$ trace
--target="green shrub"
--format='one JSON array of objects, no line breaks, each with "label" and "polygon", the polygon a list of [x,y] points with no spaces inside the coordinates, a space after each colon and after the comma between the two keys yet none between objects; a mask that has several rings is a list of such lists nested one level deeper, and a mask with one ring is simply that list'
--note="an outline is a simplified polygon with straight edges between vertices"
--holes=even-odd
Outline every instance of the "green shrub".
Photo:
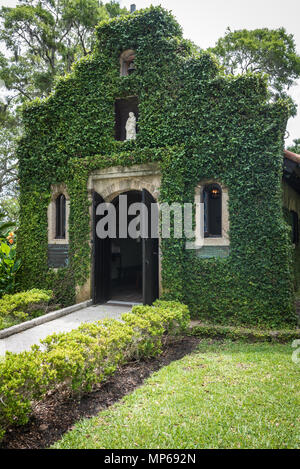
[{"label": "green shrub", "polygon": [[127,360],[126,348],[129,348],[133,335],[132,329],[115,320],[106,320],[91,324],[85,324],[70,333],[55,334],[47,338],[41,342],[47,353],[47,362],[51,369],[55,371],[57,382],[59,382],[71,392],[86,391],[90,390],[94,384],[101,382],[107,376],[113,374],[117,366]]},{"label": "green shrub", "polygon": [[186,330],[189,320],[189,313],[187,307],[175,302],[156,302],[153,307],[145,306],[134,307],[131,313],[122,314],[122,322],[112,319],[104,320],[90,324],[83,324],[77,329],[70,332],[51,335],[42,341],[40,346],[36,345],[32,347],[31,351],[18,354],[7,353],[5,359],[0,362],[0,437],[3,436],[7,427],[14,424],[25,424],[29,419],[34,401],[43,399],[46,393],[59,387],[70,393],[81,393],[92,389],[93,385],[103,382],[106,378],[114,373],[117,367],[135,358],[149,357],[156,355],[161,351],[162,339],[163,335],[172,335],[180,333]]},{"label": "green shrub", "polygon": [[54,294],[49,290],[42,290],[34,289],[27,291],[18,293],[11,295],[4,295],[2,299],[0,299],[0,330],[34,318],[46,313],[48,304]]},{"label": "green shrub", "polygon": [[45,358],[45,354],[41,353],[37,346],[29,352],[23,352],[19,354],[7,353],[5,359],[0,363],[0,439],[4,434],[6,425],[15,423],[20,425],[26,423],[30,414],[33,399],[37,399],[46,392],[52,380],[53,383],[54,376],[46,362]]},{"label": "green shrub", "polygon": [[137,306],[133,307],[132,312],[134,316],[130,313],[126,313],[122,315],[122,319],[128,324],[133,327],[136,333],[135,338],[136,345],[135,350],[137,357],[145,355],[150,356],[154,356],[161,352],[162,341],[162,337],[164,333],[172,335],[185,332],[189,323],[189,312],[187,306],[174,301],[170,302],[157,300],[153,306]]},{"label": "green shrub", "polygon": [[0,245],[0,299],[3,294],[8,293],[14,293],[16,285],[15,278],[16,274],[20,267],[21,263],[20,259],[17,260],[16,255],[16,244],[9,245],[7,242],[1,240]]},{"label": "green shrub", "polygon": [[190,332],[194,336],[206,338],[221,338],[249,342],[261,342],[284,343],[291,343],[293,340],[300,339],[300,330],[296,329],[268,330],[252,329],[241,327],[228,326],[208,324],[200,324],[193,327]]}]

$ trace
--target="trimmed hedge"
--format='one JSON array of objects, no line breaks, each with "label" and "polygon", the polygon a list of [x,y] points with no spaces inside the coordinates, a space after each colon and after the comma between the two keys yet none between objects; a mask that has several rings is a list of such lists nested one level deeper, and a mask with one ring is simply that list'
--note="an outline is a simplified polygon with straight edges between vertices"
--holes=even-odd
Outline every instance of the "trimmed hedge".
[{"label": "trimmed hedge", "polygon": [[0,364],[0,437],[3,437],[7,427],[14,424],[22,425],[28,421],[32,411],[33,401],[42,400],[47,392],[60,388],[72,394],[76,394],[91,390],[94,385],[103,382],[106,378],[114,373],[117,367],[133,359],[138,359],[155,356],[161,352],[163,335],[173,335],[185,332],[189,323],[189,312],[187,306],[174,302],[164,302],[160,301],[155,303],[153,307],[143,306],[134,307],[131,313],[122,314],[123,323],[117,320],[109,319],[89,324],[83,324],[79,328],[68,333],[55,334],[42,341],[40,346],[36,345],[32,347],[30,351],[18,354],[7,353],[5,358]]},{"label": "trimmed hedge", "polygon": [[7,328],[25,321],[27,321],[42,315],[46,313],[49,302],[53,296],[53,292],[50,290],[45,290],[33,289],[28,291],[18,293],[11,295],[4,295],[2,299],[0,299],[0,330]]},{"label": "trimmed hedge", "polygon": [[265,330],[244,328],[242,327],[237,327],[217,325],[207,324],[200,324],[192,327],[190,333],[190,334],[198,337],[213,338],[223,338],[241,341],[254,342],[263,342],[286,343],[290,343],[294,340],[300,339],[300,329]]}]

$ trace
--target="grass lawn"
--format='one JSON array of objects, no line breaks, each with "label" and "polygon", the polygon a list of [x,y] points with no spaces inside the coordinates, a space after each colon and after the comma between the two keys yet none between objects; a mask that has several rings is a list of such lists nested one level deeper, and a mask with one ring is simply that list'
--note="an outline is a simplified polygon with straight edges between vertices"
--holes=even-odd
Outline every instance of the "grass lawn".
[{"label": "grass lawn", "polygon": [[53,448],[156,449],[188,448],[300,448],[300,389],[299,385],[300,365],[292,362],[292,346],[286,345],[233,343],[228,341],[216,343],[207,340],[202,342],[197,351],[153,374],[139,389],[93,419],[85,419],[80,422],[56,444]]}]

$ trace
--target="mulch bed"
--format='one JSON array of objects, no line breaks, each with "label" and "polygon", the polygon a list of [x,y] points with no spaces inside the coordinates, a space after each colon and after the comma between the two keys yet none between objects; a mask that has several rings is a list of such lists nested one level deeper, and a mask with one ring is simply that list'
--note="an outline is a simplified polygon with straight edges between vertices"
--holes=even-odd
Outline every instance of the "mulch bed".
[{"label": "mulch bed", "polygon": [[159,357],[139,362],[133,362],[122,367],[102,385],[92,392],[84,395],[78,400],[72,399],[58,392],[49,396],[42,402],[37,405],[31,419],[27,425],[8,429],[5,437],[1,444],[0,449],[42,449],[48,447],[61,438],[64,433],[73,428],[74,423],[83,418],[89,418],[95,416],[102,410],[107,408],[142,384],[146,378],[159,369],[195,350],[200,341],[197,337],[188,336],[176,340],[165,346],[163,352]]}]

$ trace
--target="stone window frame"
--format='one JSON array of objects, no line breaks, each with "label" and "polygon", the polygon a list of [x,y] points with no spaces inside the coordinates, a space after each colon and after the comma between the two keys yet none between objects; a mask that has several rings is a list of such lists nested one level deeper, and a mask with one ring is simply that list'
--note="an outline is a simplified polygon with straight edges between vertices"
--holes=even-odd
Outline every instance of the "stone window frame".
[{"label": "stone window frame", "polygon": [[[195,223],[195,246],[200,248],[204,246],[224,246],[228,247],[230,245],[229,234],[229,220],[228,201],[229,199],[228,188],[218,180],[205,179],[198,184],[195,189]],[[204,212],[201,208],[201,203],[203,199],[203,191],[206,186],[212,184],[217,184],[221,189],[221,198],[222,196],[221,205],[222,209],[221,216],[222,232],[221,236],[207,237],[201,236],[201,226],[200,221],[204,216]],[[202,226],[204,226],[204,219],[202,219]]]},{"label": "stone window frame", "polygon": [[[48,214],[47,212],[48,220],[48,244],[54,244],[59,245],[57,244],[65,245],[69,244],[69,225],[70,203],[70,199],[65,184],[51,185],[51,199],[50,203],[48,207]],[[62,194],[65,196],[66,202],[66,219],[65,234],[65,238],[56,238],[56,201],[57,197]]]},{"label": "stone window frame", "polygon": [[129,75],[128,70],[130,63],[134,62],[136,54],[134,50],[132,49],[126,49],[128,50],[123,51],[121,55],[120,56],[120,76],[127,76]]}]

